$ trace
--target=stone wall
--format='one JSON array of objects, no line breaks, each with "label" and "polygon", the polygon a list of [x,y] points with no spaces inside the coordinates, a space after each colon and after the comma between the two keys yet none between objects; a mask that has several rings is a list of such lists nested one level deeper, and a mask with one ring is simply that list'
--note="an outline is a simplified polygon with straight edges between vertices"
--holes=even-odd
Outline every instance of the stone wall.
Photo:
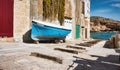
[{"label": "stone wall", "polygon": [[43,14],[42,16],[43,12],[43,0],[38,0],[38,19],[41,20],[43,19]]},{"label": "stone wall", "polygon": [[81,1],[80,0],[76,0],[76,4],[75,13],[75,20],[76,24],[79,24],[80,26],[81,21],[80,17],[81,19],[81,10],[82,12]]},{"label": "stone wall", "polygon": [[38,0],[30,0],[30,15],[32,19],[38,19]]},{"label": "stone wall", "polygon": [[70,1],[72,0],[65,0],[65,16],[68,17],[72,17],[72,13],[71,10],[72,12],[71,2]]},{"label": "stone wall", "polygon": [[30,25],[30,0],[14,0],[14,40],[17,41],[21,41],[22,43],[22,38],[25,33],[29,30],[31,26]]}]

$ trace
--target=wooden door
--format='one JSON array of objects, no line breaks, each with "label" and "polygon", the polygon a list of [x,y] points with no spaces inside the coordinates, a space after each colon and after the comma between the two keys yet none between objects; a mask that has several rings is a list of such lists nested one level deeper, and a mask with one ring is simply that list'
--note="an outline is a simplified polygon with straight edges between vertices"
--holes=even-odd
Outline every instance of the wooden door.
[{"label": "wooden door", "polygon": [[76,39],[80,38],[80,25],[76,24]]},{"label": "wooden door", "polygon": [[88,35],[87,31],[87,28],[85,28],[85,38],[87,38],[87,33]]},{"label": "wooden door", "polygon": [[5,36],[9,37],[13,37],[13,5],[14,1],[13,3],[14,0],[0,0],[0,37],[5,37]]}]

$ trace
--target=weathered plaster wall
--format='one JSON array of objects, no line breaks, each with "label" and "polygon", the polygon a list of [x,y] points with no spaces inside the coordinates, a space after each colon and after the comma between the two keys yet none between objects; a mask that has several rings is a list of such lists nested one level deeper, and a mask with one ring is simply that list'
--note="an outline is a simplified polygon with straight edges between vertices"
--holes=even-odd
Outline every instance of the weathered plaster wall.
[{"label": "weathered plaster wall", "polygon": [[[79,8],[80,8],[80,11],[81,12],[79,17],[81,18],[79,20],[80,20],[80,26],[82,27],[80,28],[80,36],[82,37],[80,39],[82,39],[82,40],[87,40],[87,39],[90,39],[90,18],[89,18],[90,13],[87,13],[88,17],[86,17],[86,11],[87,11],[87,9],[85,8],[88,4],[87,3],[89,3],[89,0],[86,1],[86,0],[80,1],[80,5]],[[88,7],[88,10],[90,11]],[[82,13],[82,10],[84,13]],[[84,2],[84,3],[83,3]],[[84,7],[83,6],[84,6]],[[84,8],[84,9],[83,9]]]},{"label": "weathered plaster wall", "polygon": [[[71,0],[72,12],[72,39],[75,40],[76,38],[76,24],[79,24],[81,26],[83,24],[84,25],[84,15],[82,13],[82,2],[79,0]],[[80,38],[77,39],[82,39],[83,35],[85,34],[84,31],[82,31],[81,27],[80,29]],[[81,19],[82,17],[83,19]],[[83,22],[81,21],[83,20]]]},{"label": "weathered plaster wall", "polygon": [[75,0],[71,0],[70,2],[72,7],[72,12],[71,10],[72,14],[72,39],[70,40],[75,40],[75,6],[76,8],[75,4],[76,4]]},{"label": "weathered plaster wall", "polygon": [[14,40],[17,41],[21,41],[22,43],[22,38],[25,33],[29,30],[31,26],[30,25],[30,0],[14,0]]}]

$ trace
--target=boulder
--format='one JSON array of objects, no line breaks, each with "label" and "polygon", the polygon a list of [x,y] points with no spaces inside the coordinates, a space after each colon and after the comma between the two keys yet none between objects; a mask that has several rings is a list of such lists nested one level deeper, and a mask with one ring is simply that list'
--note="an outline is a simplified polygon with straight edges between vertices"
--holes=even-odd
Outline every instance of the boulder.
[{"label": "boulder", "polygon": [[115,37],[115,48],[120,48],[120,34],[117,34]]},{"label": "boulder", "polygon": [[109,40],[111,43],[112,44],[110,48],[120,48],[120,34],[118,34],[114,36],[109,39]]},{"label": "boulder", "polygon": [[114,48],[115,44],[114,45],[115,41],[115,36],[114,36],[110,38],[109,41],[110,42],[109,45],[110,43],[109,48]]}]

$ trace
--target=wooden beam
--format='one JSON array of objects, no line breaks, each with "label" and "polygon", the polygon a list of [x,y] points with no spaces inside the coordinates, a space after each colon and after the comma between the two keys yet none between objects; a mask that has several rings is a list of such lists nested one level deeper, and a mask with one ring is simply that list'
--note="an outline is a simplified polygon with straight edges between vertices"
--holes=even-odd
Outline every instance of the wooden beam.
[{"label": "wooden beam", "polygon": [[39,44],[39,41],[38,40],[34,40],[35,45],[36,44]]},{"label": "wooden beam", "polygon": [[66,48],[71,48],[76,49],[87,50],[85,48],[79,47],[68,45],[67,44]]},{"label": "wooden beam", "polygon": [[81,46],[90,47],[96,44],[101,41],[103,40],[94,40],[92,41],[86,42],[78,44],[75,44]]},{"label": "wooden beam", "polygon": [[80,53],[78,51],[69,49],[61,48],[54,48],[54,50],[57,50],[70,53],[76,54]]},{"label": "wooden beam", "polygon": [[43,54],[36,52],[31,52],[31,56],[41,57],[42,58],[54,61],[58,63],[62,64],[62,59],[54,56]]}]

